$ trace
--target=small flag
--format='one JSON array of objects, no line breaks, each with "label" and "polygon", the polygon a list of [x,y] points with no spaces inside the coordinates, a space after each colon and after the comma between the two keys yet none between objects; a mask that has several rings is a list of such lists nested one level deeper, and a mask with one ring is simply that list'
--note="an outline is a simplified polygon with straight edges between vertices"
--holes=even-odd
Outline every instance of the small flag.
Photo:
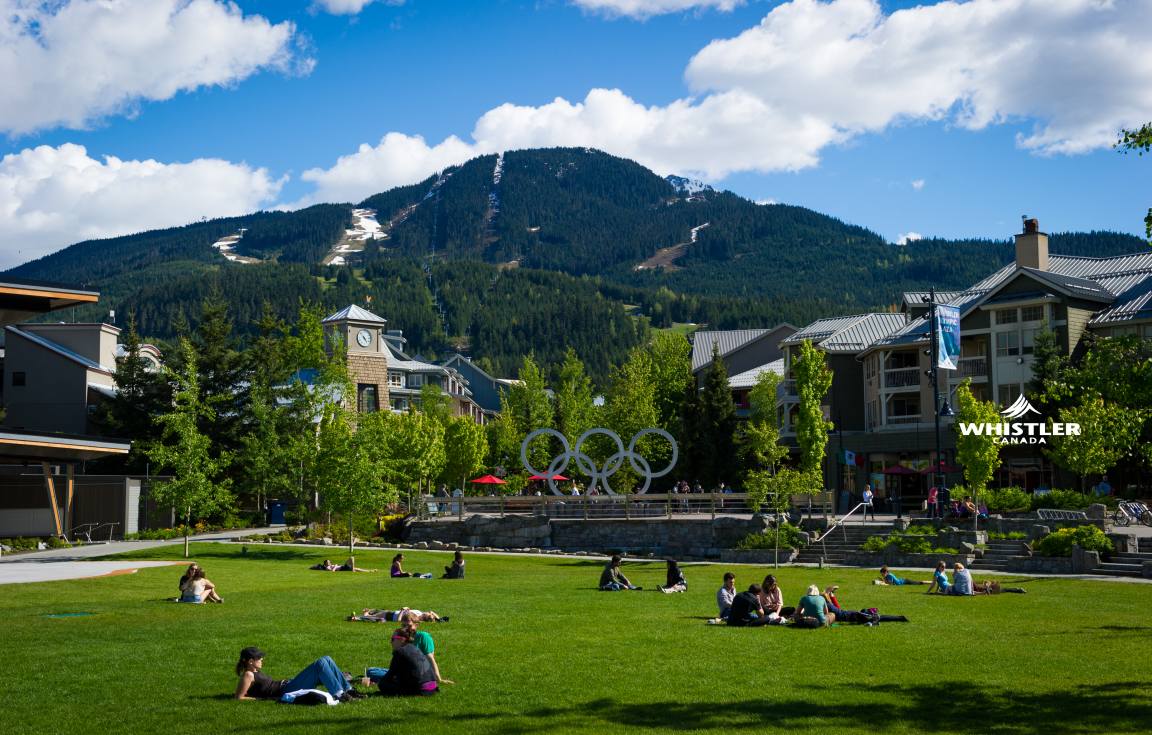
[{"label": "small flag", "polygon": [[864,457],[844,449],[840,449],[838,453],[838,459],[839,463],[850,466],[854,466],[863,467],[865,464]]}]

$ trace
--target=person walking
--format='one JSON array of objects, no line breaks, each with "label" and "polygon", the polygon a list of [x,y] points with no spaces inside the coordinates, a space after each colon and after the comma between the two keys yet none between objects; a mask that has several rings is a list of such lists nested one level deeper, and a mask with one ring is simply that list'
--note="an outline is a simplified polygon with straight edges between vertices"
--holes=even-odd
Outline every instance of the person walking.
[{"label": "person walking", "polygon": [[870,510],[872,514],[872,520],[876,520],[874,512],[873,493],[870,487],[865,487],[863,494],[862,501],[864,504],[862,515],[862,525],[865,521]]},{"label": "person walking", "polygon": [[929,490],[928,495],[927,506],[928,518],[938,518],[938,506],[937,502],[938,496],[938,488],[934,486]]}]

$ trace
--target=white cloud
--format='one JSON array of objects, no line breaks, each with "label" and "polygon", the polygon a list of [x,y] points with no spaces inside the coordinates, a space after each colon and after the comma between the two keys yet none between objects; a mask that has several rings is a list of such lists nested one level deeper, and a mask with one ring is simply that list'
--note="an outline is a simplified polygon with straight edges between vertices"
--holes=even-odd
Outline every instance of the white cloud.
[{"label": "white cloud", "polygon": [[298,55],[293,46],[296,30],[291,21],[273,25],[261,16],[245,16],[235,4],[203,0],[67,0],[49,3],[32,0],[0,0],[0,131],[18,135],[59,126],[81,128],[109,114],[130,113],[141,100],[167,100],[180,91],[190,91],[203,86],[234,84],[265,68],[291,73],[309,73],[315,61]]},{"label": "white cloud", "polygon": [[918,191],[922,189],[925,183],[925,179],[921,179],[910,182],[913,188]]},{"label": "white cloud", "polygon": [[[337,15],[353,15],[357,14],[366,6],[373,3],[376,0],[316,0],[315,5],[324,9],[329,13]],[[399,6],[404,4],[405,0],[379,0],[387,5]]]},{"label": "white cloud", "polygon": [[[599,13],[609,17],[629,17],[639,19],[646,19],[653,16],[694,10],[713,9],[726,12],[745,4],[745,0],[571,0],[573,4],[586,10]],[[338,0],[337,1],[353,2],[356,0]]]},{"label": "white cloud", "polygon": [[244,214],[258,209],[260,204],[275,199],[284,180],[272,180],[266,170],[216,159],[199,159],[186,163],[164,164],[153,160],[125,161],[108,156],[103,163],[88,156],[85,147],[66,143],[57,148],[42,146],[7,155],[0,162],[0,270],[43,256],[73,242],[186,224],[201,218]]},{"label": "white cloud", "polygon": [[896,244],[902,246],[908,244],[909,242],[922,239],[922,235],[914,232],[910,232],[906,234],[899,234],[897,240]]},{"label": "white cloud", "polygon": [[[940,120],[973,130],[1008,121],[1034,120],[1032,134],[1018,137],[1018,146],[1042,154],[1087,152],[1111,144],[1119,126],[1136,126],[1152,118],[1152,46],[1144,42],[1152,32],[1152,4],[1141,0],[973,0],[900,10],[886,17],[875,0],[793,0],[770,11],[760,24],[731,39],[713,41],[691,60],[685,77],[698,96],[646,108],[619,90],[593,89],[580,104],[560,99],[539,107],[504,104],[479,118],[469,144],[454,137],[430,148],[422,139],[391,133],[375,148],[365,146],[327,171],[311,170],[306,177],[319,183],[318,200],[354,199],[400,183],[412,183],[440,168],[481,153],[542,146],[590,146],[636,160],[663,175],[672,173],[714,181],[738,171],[795,171],[817,165],[823,148],[909,121]],[[616,9],[672,7],[675,0],[619,0]]]},{"label": "white cloud", "polygon": [[759,205],[773,205],[778,204],[776,200],[770,198],[766,199],[757,200],[755,203]]}]

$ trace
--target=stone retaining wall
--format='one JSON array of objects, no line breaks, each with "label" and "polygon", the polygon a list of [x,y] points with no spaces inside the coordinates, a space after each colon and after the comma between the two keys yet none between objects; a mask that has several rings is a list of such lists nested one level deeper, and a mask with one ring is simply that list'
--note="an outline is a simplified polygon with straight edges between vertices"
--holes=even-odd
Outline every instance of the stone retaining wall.
[{"label": "stone retaining wall", "polygon": [[916,568],[933,569],[943,560],[950,570],[956,562],[969,566],[975,555],[959,554],[924,554],[902,553],[896,550],[895,546],[889,546],[881,551],[865,551],[861,550],[845,552],[845,564],[851,566],[873,567],[878,568],[882,565]]},{"label": "stone retaining wall", "polygon": [[402,539],[408,543],[430,542],[453,543],[475,547],[512,548],[534,547],[567,551],[605,552],[609,550],[633,550],[679,557],[719,558],[723,549],[730,549],[751,533],[762,533],[768,526],[768,518],[758,515],[748,519],[726,517],[713,520],[709,518],[676,520],[654,519],[569,520],[539,516],[508,515],[503,517],[477,514],[462,521],[406,521]]},{"label": "stone retaining wall", "polygon": [[1007,571],[1022,573],[1067,574],[1072,574],[1072,559],[1065,557],[1017,556],[1008,558],[1005,562],[1007,566]]},{"label": "stone retaining wall", "polygon": [[[754,564],[763,565],[773,565],[777,559],[775,549],[756,549],[750,550],[738,549],[722,549],[720,555],[720,561],[724,563]],[[799,549],[783,548],[779,550],[779,563],[783,564],[792,562],[799,555]]]}]

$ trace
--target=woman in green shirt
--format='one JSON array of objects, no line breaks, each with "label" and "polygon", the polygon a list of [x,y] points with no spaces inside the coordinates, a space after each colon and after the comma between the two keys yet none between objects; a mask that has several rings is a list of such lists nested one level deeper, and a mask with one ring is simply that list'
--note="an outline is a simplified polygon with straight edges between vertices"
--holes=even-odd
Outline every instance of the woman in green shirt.
[{"label": "woman in green shirt", "polygon": [[797,606],[795,617],[796,622],[800,623],[802,619],[814,620],[818,621],[820,627],[824,627],[835,621],[835,614],[826,611],[827,602],[820,594],[819,588],[815,585],[810,585],[805,596],[801,598]]}]

